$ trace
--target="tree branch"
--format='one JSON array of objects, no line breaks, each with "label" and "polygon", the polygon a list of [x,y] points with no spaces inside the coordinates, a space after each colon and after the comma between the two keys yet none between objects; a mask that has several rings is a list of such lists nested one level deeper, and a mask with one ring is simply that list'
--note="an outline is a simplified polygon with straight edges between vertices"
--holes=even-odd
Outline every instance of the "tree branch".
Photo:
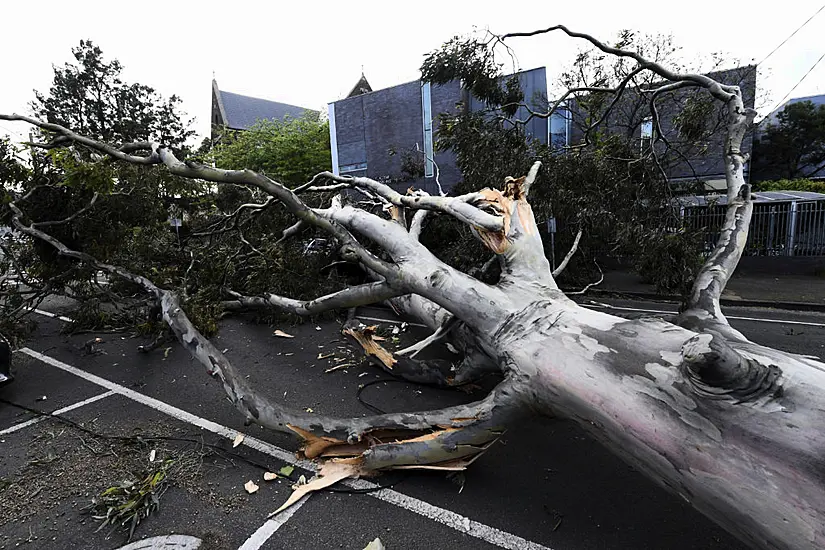
[{"label": "tree branch", "polygon": [[[21,232],[54,246],[59,255],[76,259],[140,285],[160,302],[164,319],[183,346],[214,376],[220,380],[229,399],[248,421],[275,430],[299,435],[305,442],[305,454],[310,458],[326,456],[324,452],[336,447],[338,457],[343,451],[367,471],[403,465],[435,464],[480,453],[485,445],[500,437],[506,426],[522,407],[522,397],[515,379],[506,379],[484,399],[475,403],[426,412],[384,414],[370,417],[343,419],[323,416],[292,410],[259,395],[221,352],[196,329],[180,306],[176,293],[157,286],[148,279],[119,267],[100,262],[88,254],[70,249],[53,237],[22,222],[23,212],[11,201],[12,222]],[[388,430],[395,432],[394,443],[382,443],[381,437]]]},{"label": "tree branch", "polygon": [[472,193],[457,197],[449,197],[443,196],[435,197],[421,194],[411,195],[402,195],[389,186],[365,177],[353,177],[337,176],[328,172],[318,175],[331,180],[349,184],[353,187],[366,189],[385,199],[395,206],[417,209],[435,210],[446,213],[467,224],[490,231],[500,231],[503,226],[502,218],[487,213],[474,206],[473,203],[483,202],[484,197],[477,193]]},{"label": "tree branch", "polygon": [[584,39],[600,50],[618,57],[628,57],[668,81],[689,81],[709,90],[715,97],[726,102],[731,99],[736,87],[722,84],[705,75],[695,74],[679,74],[671,71],[659,64],[645,58],[638,53],[609,46],[588,34],[571,31],[565,25],[556,25],[543,29],[527,32],[508,33],[502,36],[502,41],[508,38],[527,37],[548,33],[559,30],[571,37]]},{"label": "tree branch", "polygon": [[385,281],[369,283],[349,288],[317,298],[310,300],[298,300],[273,294],[266,294],[262,296],[245,296],[231,290],[226,290],[235,300],[225,301],[221,304],[226,309],[234,310],[252,308],[275,308],[302,316],[308,316],[332,310],[371,304],[405,294],[405,292],[394,288]]},{"label": "tree branch", "polygon": [[556,278],[564,271],[572,258],[575,254],[577,252],[580,240],[583,234],[583,229],[579,228],[571,248],[560,264],[556,268],[552,273],[552,277]]}]

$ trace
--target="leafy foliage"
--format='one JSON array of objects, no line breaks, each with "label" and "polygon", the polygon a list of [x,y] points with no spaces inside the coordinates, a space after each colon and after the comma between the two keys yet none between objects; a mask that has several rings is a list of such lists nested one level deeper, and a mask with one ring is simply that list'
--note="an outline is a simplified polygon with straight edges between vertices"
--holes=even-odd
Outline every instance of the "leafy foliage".
[{"label": "leafy foliage", "polygon": [[108,526],[115,528],[120,526],[128,529],[128,540],[131,540],[138,525],[159,508],[161,497],[168,487],[167,475],[171,467],[176,463],[173,459],[150,464],[150,468],[133,479],[124,481],[117,485],[106,489],[93,499],[92,504],[89,510],[93,518],[101,521],[98,531]]},{"label": "leafy foliage", "polygon": [[53,83],[47,95],[36,91],[32,107],[36,115],[47,120],[70,128],[83,135],[111,143],[153,140],[172,146],[181,146],[194,133],[179,112],[180,99],[174,95],[166,100],[157,94],[153,88],[139,83],[124,83],[121,78],[123,67],[118,60],[106,61],[100,48],[88,40],[81,40],[78,47],[71,49],[76,63],[68,63],[61,67],[54,67]]},{"label": "leafy foliage", "polygon": [[455,79],[457,75],[461,75],[462,83],[475,97],[495,108],[501,108],[506,115],[511,116],[516,112],[518,105],[524,98],[517,76],[501,79],[501,64],[496,62],[494,49],[490,47],[490,40],[482,41],[477,38],[456,36],[425,57],[421,70],[422,80],[436,84],[445,84]]},{"label": "leafy foliage", "polygon": [[[695,238],[681,231],[673,205],[671,190],[652,160],[644,156],[620,134],[601,134],[592,147],[560,152],[526,136],[521,126],[512,124],[506,117],[465,110],[454,115],[441,115],[437,145],[438,150],[452,150],[465,179],[452,192],[460,194],[486,187],[499,187],[506,176],[519,176],[536,160],[542,160],[543,167],[531,191],[531,205],[542,230],[542,222],[551,217],[557,218],[559,231],[556,235],[557,259],[570,247],[578,228],[585,230],[579,253],[563,276],[568,284],[589,278],[595,270],[593,260],[602,261],[607,257],[630,257],[643,273],[652,275],[664,290],[681,291],[689,288],[694,273],[686,265],[695,266]],[[435,75],[443,82],[460,78],[472,91],[479,81],[494,82],[498,76],[490,51],[475,41],[454,39],[437,52],[430,54],[422,68],[422,77],[428,79]],[[439,224],[421,237],[441,258],[462,269],[468,270],[477,267],[484,252],[467,229],[456,223],[439,220]],[[599,56],[581,54],[579,72],[601,67],[587,81],[587,85],[607,85],[627,68],[619,66],[612,67],[613,74],[609,78]],[[660,273],[669,266],[675,253],[676,257],[671,273]],[[626,34],[620,47],[635,37]],[[493,110],[497,106],[489,101],[488,94],[488,106]],[[568,83],[573,85],[572,68]]]},{"label": "leafy foliage", "polygon": [[297,185],[305,182],[320,171],[328,170],[331,165],[331,159],[328,122],[320,122],[315,115],[308,114],[301,118],[295,119],[258,121],[252,128],[242,132],[228,132],[211,153],[217,165],[228,169],[247,168],[263,173],[287,185]]},{"label": "leafy foliage", "polygon": [[825,104],[816,105],[810,101],[801,101],[786,106],[777,116],[778,124],[768,124],[754,144],[754,179],[792,179],[822,175],[822,169],[825,164]]},{"label": "leafy foliage", "polygon": [[797,179],[786,179],[763,181],[757,183],[753,185],[753,191],[779,191],[788,190],[803,191],[821,193],[825,193],[825,181],[821,180],[815,180],[801,178]]}]

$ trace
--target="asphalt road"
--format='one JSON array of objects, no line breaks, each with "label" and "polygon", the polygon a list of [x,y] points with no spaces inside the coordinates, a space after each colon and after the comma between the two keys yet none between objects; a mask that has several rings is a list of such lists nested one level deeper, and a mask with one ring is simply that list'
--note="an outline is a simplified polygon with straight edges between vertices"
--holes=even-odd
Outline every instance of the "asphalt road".
[{"label": "asphalt road", "polygon": [[[77,406],[63,415],[101,434],[149,437],[159,434],[195,439],[230,451],[237,430],[246,434],[245,442],[234,450],[258,465],[233,456],[209,454],[202,459],[201,476],[189,483],[174,480],[162,498],[160,510],[138,527],[137,538],[172,533],[190,534],[206,540],[205,549],[360,549],[378,535],[389,550],[447,548],[526,548],[564,550],[615,549],[740,549],[741,545],[678,498],[672,496],[610,454],[572,423],[540,417],[512,430],[465,473],[462,481],[437,473],[390,474],[369,482],[394,484],[390,489],[364,494],[345,492],[314,494],[290,515],[267,523],[267,515],[289,496],[289,482],[263,482],[261,465],[273,471],[294,460],[295,440],[243,424],[218,385],[176,344],[147,355],[135,351],[141,341],[120,335],[63,335],[63,321],[38,315],[39,327],[26,352],[16,352],[17,381],[0,389],[0,398],[48,412]],[[110,466],[117,452],[52,420],[23,425],[37,416],[0,404],[0,479],[12,483],[46,481],[19,502],[11,502],[9,486],[0,484],[0,529],[0,549],[20,547],[51,549],[115,549],[125,542],[121,533],[95,532],[98,524],[81,510],[97,492],[117,482],[112,473],[128,474]],[[236,319],[224,321],[215,342],[254,384],[291,406],[339,416],[369,414],[355,396],[360,385],[388,377],[371,366],[361,365],[324,373],[350,356],[334,322],[276,327]],[[825,356],[825,314],[727,308],[732,324],[753,340],[796,353]],[[419,410],[478,399],[482,394],[438,390],[402,383],[384,383],[367,387],[362,397],[385,411]],[[671,304],[601,300],[590,307],[620,307],[611,312],[630,316],[676,310]],[[100,354],[85,355],[82,342],[101,336]],[[250,479],[261,487],[251,496],[242,487]],[[273,336],[274,327],[295,335],[293,340]],[[400,336],[412,339],[419,335],[413,326]],[[389,317],[381,310],[364,314]],[[175,449],[192,448],[183,441]]]}]

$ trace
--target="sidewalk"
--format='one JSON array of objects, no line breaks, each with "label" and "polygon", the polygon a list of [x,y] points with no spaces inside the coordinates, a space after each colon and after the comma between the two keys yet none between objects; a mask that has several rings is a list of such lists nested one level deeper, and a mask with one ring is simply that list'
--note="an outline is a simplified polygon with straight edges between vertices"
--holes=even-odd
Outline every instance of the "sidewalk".
[{"label": "sidewalk", "polygon": [[[810,276],[796,275],[778,276],[763,274],[734,274],[722,295],[722,305],[736,305],[760,307],[776,307],[786,309],[825,311],[825,276]],[[682,297],[674,295],[662,295],[657,293],[654,285],[645,283],[637,274],[627,271],[604,271],[604,282],[588,291],[593,294],[604,293],[613,293],[641,298],[680,301]]]}]

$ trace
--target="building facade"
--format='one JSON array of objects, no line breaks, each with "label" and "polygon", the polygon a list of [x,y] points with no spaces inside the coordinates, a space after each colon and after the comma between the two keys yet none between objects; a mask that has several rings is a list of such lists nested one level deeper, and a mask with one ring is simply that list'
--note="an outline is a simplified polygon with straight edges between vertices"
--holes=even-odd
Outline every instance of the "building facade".
[{"label": "building facade", "polygon": [[[363,76],[348,97],[328,104],[333,167],[335,174],[360,175],[422,189],[432,194],[439,193],[436,178],[444,192],[448,192],[462,177],[452,152],[435,152],[433,144],[438,131],[438,115],[442,113],[456,113],[459,108],[479,109],[484,106],[468,94],[457,80],[444,85],[434,85],[418,80],[373,92]],[[517,73],[526,97],[546,96],[546,73],[544,67]],[[547,143],[547,119],[535,119],[527,126],[527,134],[543,142]],[[526,118],[526,112],[518,112],[515,117]]]},{"label": "building facade", "polygon": [[[438,114],[455,113],[461,108],[477,111],[486,107],[456,81],[437,86],[418,80],[373,92],[363,75],[347,98],[328,104],[333,170],[337,174],[361,175],[423,189],[431,193],[439,192],[435,180],[437,175],[443,191],[448,192],[462,177],[451,152],[435,152],[432,147],[438,131]],[[643,152],[654,146],[668,179],[673,182],[702,182],[709,191],[724,188],[724,163],[725,115],[718,102],[713,102],[705,91],[692,88],[662,95],[656,102],[661,130],[670,147],[660,140],[653,144],[653,123],[649,103],[656,84],[647,88],[628,88],[595,131],[623,139],[632,151]],[[587,102],[581,97],[569,101],[549,118],[533,117],[525,126],[525,133],[531,138],[558,150],[583,142],[587,125],[600,117],[584,109]],[[525,100],[535,110],[542,111],[548,108],[548,87],[545,67],[517,73]],[[754,107],[756,72],[754,65],[707,74],[722,83],[740,86],[746,107]],[[743,143],[743,151],[750,155],[753,137],[748,133]],[[513,120],[528,120],[528,111],[522,107],[514,116]],[[686,112],[695,115],[692,130],[687,133]]]},{"label": "building facade", "polygon": [[[644,153],[654,147],[668,180],[678,189],[680,183],[690,184],[701,183],[707,192],[726,188],[724,151],[726,131],[726,113],[719,101],[713,99],[707,91],[696,88],[687,88],[663,94],[656,101],[659,125],[663,139],[654,140],[654,122],[650,105],[652,94],[660,84],[655,83],[643,88],[628,88],[602,123],[592,130],[624,141],[630,151]],[[554,115],[550,125],[551,143],[556,147],[581,143],[589,126],[599,119],[600,112],[585,109],[586,102],[573,100],[563,109]],[[740,86],[745,107],[754,109],[756,90],[756,66],[750,65],[706,74],[720,83]],[[753,132],[748,132],[743,140],[742,151],[748,155],[752,154]],[[751,166],[746,165],[745,172],[747,177]]]}]

